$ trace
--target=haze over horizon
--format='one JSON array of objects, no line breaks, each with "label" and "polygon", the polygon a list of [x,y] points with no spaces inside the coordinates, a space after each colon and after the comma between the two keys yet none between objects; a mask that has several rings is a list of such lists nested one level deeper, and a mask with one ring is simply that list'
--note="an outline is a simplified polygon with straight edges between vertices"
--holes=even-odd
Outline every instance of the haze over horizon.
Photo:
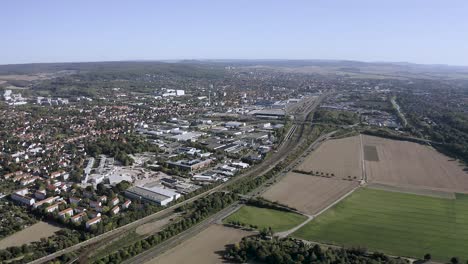
[{"label": "haze over horizon", "polygon": [[466,33],[468,22],[468,2],[459,0],[449,2],[416,0],[411,2],[400,0],[386,2],[365,0],[352,1],[294,1],[287,4],[279,1],[199,1],[195,3],[181,0],[166,2],[144,1],[135,2],[119,1],[81,1],[77,3],[47,0],[43,1],[18,1],[2,3],[5,11],[0,18],[2,39],[0,43],[0,64],[140,60],[223,59],[281,59],[302,60],[306,59],[347,60],[374,62],[407,62],[425,64],[468,65],[468,50],[465,46],[468,40]]}]

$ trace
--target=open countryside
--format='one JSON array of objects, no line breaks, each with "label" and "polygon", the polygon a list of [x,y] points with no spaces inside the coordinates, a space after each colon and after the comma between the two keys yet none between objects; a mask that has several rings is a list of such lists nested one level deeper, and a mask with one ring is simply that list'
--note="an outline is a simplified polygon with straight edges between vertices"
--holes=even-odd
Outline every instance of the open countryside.
[{"label": "open countryside", "polygon": [[296,1],[293,5],[284,1],[179,1],[94,1],[92,7],[79,1],[4,1],[1,20],[7,41],[0,41],[0,264],[235,264],[468,264],[468,56],[466,32],[468,1],[402,1],[342,1],[338,6],[330,1]]},{"label": "open countryside", "polygon": [[326,212],[297,231],[293,236],[298,238],[349,247],[358,246],[366,247],[373,251],[378,251],[394,255],[413,257],[421,257],[427,253],[431,253],[434,258],[441,261],[449,259],[453,256],[458,256],[464,261],[468,260],[468,211],[468,195],[457,194],[456,199],[447,199],[418,195],[362,188]]},{"label": "open countryside", "polygon": [[464,167],[460,162],[450,158],[440,153],[428,146],[406,141],[400,141],[370,136],[363,136],[363,143],[365,147],[370,146],[375,147],[378,157],[378,161],[370,160],[365,161],[366,173],[370,182],[384,184],[399,186],[410,186],[422,189],[436,190],[450,192],[457,192],[468,193],[468,173],[463,171]]},{"label": "open countryside", "polygon": [[223,263],[222,253],[225,249],[225,245],[237,243],[242,237],[248,236],[253,234],[252,232],[231,228],[225,227],[221,225],[214,224],[203,231],[179,245],[164,253],[160,256],[147,263],[148,264],[190,264],[195,263],[214,264]]},{"label": "open countryside", "polygon": [[361,160],[362,158],[361,143],[359,135],[340,139],[331,140],[323,143],[318,149],[311,153],[297,169],[301,171],[311,172],[317,175],[324,176],[330,176],[334,178],[344,179],[354,179],[360,180],[362,173],[362,164]]},{"label": "open countryside", "polygon": [[352,181],[337,179],[331,179],[322,177],[318,177],[299,173],[289,172],[286,177],[274,185],[262,195],[265,199],[287,205],[300,211],[307,214],[315,214],[358,186],[357,181]]}]

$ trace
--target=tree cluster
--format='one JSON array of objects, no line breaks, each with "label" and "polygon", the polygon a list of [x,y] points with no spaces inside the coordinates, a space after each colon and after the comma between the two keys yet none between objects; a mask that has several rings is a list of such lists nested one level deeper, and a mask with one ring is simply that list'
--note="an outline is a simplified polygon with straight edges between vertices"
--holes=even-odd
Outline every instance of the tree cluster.
[{"label": "tree cluster", "polygon": [[391,258],[381,253],[376,253],[370,254],[364,249],[359,248],[351,249],[341,249],[329,248],[325,249],[317,245],[312,246],[301,241],[290,238],[280,239],[275,238],[266,240],[264,236],[260,235],[253,237],[246,237],[242,239],[240,243],[235,244],[227,249],[224,256],[227,260],[242,263],[253,262],[257,263],[280,264],[320,263],[329,264],[355,263],[364,264],[375,264],[379,263],[398,264],[407,264],[407,260],[396,258]]}]

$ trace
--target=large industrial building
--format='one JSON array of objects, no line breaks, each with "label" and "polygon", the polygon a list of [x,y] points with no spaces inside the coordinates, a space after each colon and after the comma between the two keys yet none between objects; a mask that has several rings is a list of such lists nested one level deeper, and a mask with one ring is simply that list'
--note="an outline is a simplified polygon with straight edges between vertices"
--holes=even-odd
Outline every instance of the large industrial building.
[{"label": "large industrial building", "polygon": [[211,159],[204,160],[194,159],[192,160],[181,160],[174,162],[167,162],[168,166],[171,168],[175,168],[186,171],[192,171],[201,169],[206,167],[210,165],[212,161]]},{"label": "large industrial building", "polygon": [[182,195],[170,189],[165,188],[157,186],[151,187],[146,187],[134,186],[125,191],[125,195],[130,198],[134,198],[148,201],[156,203],[162,206],[166,206],[169,203],[179,198]]}]

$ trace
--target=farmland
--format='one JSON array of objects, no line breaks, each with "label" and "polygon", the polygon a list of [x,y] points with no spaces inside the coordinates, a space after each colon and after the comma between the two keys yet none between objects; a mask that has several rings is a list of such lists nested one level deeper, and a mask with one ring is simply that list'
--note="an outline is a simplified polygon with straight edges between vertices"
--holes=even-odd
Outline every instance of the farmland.
[{"label": "farmland", "polygon": [[168,264],[177,263],[182,264],[187,263],[198,263],[215,264],[223,262],[222,256],[219,252],[224,251],[226,245],[233,244],[239,242],[241,238],[252,234],[251,232],[225,227],[221,225],[211,225],[210,227],[167,252],[147,263],[152,264]]},{"label": "farmland", "polygon": [[275,201],[289,206],[307,214],[314,214],[325,208],[330,204],[337,200],[342,196],[358,186],[358,183],[354,181],[348,181],[337,179],[332,179],[290,172],[284,179],[274,185],[262,195],[263,197],[271,201]]},{"label": "farmland", "polygon": [[294,233],[293,236],[303,239],[345,246],[364,246],[374,251],[379,251],[390,254],[403,256],[420,257],[427,253],[431,253],[434,258],[441,261],[447,261],[454,256],[458,256],[465,262],[468,258],[468,212],[468,195],[462,194],[457,194],[455,199],[446,199],[419,195],[362,188]]},{"label": "farmland", "polygon": [[25,229],[15,233],[12,235],[0,240],[0,249],[4,249],[8,247],[16,246],[20,246],[26,244],[36,241],[38,241],[42,238],[46,238],[51,236],[62,228],[50,224],[45,222],[39,222]]},{"label": "farmland", "polygon": [[317,150],[313,152],[305,159],[303,163],[298,166],[297,169],[303,171],[314,171],[314,172],[334,174],[336,178],[342,179],[350,177],[358,180],[362,178],[362,163],[361,158],[362,154],[360,138],[359,136],[345,138],[332,140],[323,143]]},{"label": "farmland", "polygon": [[259,230],[271,227],[274,232],[278,232],[285,231],[294,227],[305,221],[306,217],[295,213],[276,210],[271,209],[261,208],[250,206],[243,206],[237,211],[228,217],[223,221],[224,223],[235,222],[239,222],[248,225],[252,225],[257,226]]},{"label": "farmland", "polygon": [[370,136],[362,136],[365,153],[365,170],[370,184],[373,183],[407,187],[412,187],[431,190],[450,192],[455,192],[468,193],[468,174],[463,169],[464,167],[458,161],[454,161],[430,147],[411,142],[393,140]]}]

